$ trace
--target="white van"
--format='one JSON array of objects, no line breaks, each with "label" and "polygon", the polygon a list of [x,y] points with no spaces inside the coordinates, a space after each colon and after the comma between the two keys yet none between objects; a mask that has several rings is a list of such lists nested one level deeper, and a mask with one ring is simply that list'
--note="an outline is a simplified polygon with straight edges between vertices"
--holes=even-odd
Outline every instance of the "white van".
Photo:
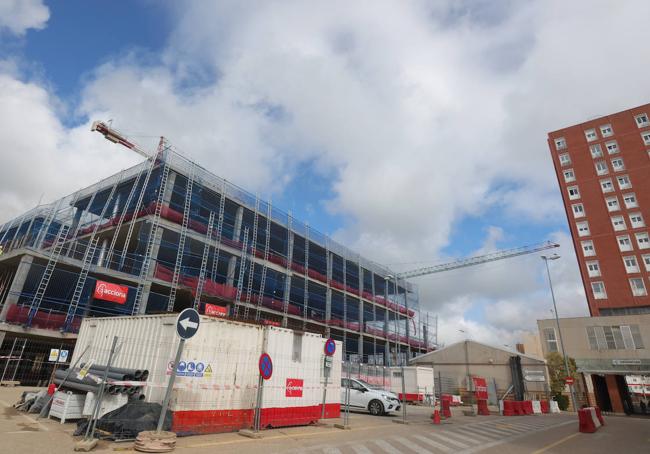
[{"label": "white van", "polygon": [[367,411],[373,415],[378,416],[401,410],[401,404],[397,396],[393,393],[359,379],[351,379],[343,378],[341,381],[341,400],[342,406],[345,406],[346,400],[346,390],[349,379],[350,391],[350,410],[357,411]]}]

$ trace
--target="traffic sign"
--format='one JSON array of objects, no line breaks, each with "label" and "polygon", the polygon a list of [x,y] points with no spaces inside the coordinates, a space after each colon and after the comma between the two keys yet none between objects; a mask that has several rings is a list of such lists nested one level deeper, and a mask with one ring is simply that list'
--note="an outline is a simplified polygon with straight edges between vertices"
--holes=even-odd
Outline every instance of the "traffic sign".
[{"label": "traffic sign", "polygon": [[260,374],[264,380],[268,380],[271,378],[273,371],[273,366],[271,358],[267,353],[262,353],[259,360],[259,370]]},{"label": "traffic sign", "polygon": [[574,383],[574,378],[572,377],[566,377],[565,380],[565,384],[568,385],[573,385]]},{"label": "traffic sign", "polygon": [[326,341],[324,351],[326,356],[333,356],[336,350],[336,346],[335,341],[331,338],[330,338]]},{"label": "traffic sign", "polygon": [[177,319],[176,326],[176,331],[180,338],[185,340],[189,339],[195,335],[198,330],[200,322],[200,318],[199,314],[195,309],[191,308],[187,308],[182,311],[179,315]]}]

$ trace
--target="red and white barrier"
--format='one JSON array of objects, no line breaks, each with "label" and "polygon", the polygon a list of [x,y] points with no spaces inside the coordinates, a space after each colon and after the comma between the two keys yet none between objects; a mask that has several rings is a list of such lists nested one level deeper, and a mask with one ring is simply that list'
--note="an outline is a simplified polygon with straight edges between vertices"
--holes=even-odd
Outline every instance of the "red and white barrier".
[{"label": "red and white barrier", "polygon": [[598,415],[599,411],[597,412],[595,407],[586,407],[578,410],[579,424],[579,432],[584,433],[594,433],[603,425],[604,421],[601,424],[602,417]]},{"label": "red and white barrier", "polygon": [[541,402],[536,400],[533,400],[532,403],[533,414],[542,414]]}]

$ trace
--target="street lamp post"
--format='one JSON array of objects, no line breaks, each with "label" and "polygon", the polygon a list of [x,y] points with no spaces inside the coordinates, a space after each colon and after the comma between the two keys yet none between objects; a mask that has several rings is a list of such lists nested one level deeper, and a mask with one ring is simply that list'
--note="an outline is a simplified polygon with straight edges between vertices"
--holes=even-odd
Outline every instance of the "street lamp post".
[{"label": "street lamp post", "polygon": [[464,342],[465,363],[466,369],[467,391],[467,395],[471,412],[473,413],[474,409],[473,404],[475,399],[474,398],[473,391],[471,391],[472,387],[472,381],[470,372],[469,355],[468,350],[469,334],[465,331],[461,329],[458,329],[459,332],[466,334],[466,338]]},{"label": "street lamp post", "polygon": [[[562,335],[554,292],[548,262],[550,260],[556,260],[560,258],[558,254],[554,254],[550,256],[541,255],[541,257],[545,262],[548,278],[552,299],[555,315],[559,338],[565,365],[566,377],[571,377],[569,366]],[[574,412],[578,410],[574,387],[574,384],[569,384],[570,393],[574,410]]]}]

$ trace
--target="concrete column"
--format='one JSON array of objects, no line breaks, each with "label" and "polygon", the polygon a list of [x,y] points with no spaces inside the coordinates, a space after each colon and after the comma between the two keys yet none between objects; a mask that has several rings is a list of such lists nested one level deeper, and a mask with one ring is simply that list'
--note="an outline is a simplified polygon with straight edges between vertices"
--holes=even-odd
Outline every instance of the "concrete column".
[{"label": "concrete column", "polygon": [[226,285],[233,287],[234,285],[235,272],[236,268],[237,260],[238,256],[233,256],[229,258],[227,272],[226,281]]},{"label": "concrete column", "polygon": [[236,241],[239,241],[241,237],[241,230],[242,226],[244,209],[242,206],[238,206],[236,213],[235,220],[233,235],[233,239]]},{"label": "concrete column", "polygon": [[605,377],[608,392],[612,406],[613,411],[616,413],[624,413],[624,408],[622,399],[619,390],[616,375],[607,374]]},{"label": "concrete column", "polygon": [[163,204],[168,205],[171,201],[175,184],[176,176],[177,176],[176,172],[170,170],[166,184],[165,188],[163,188]]},{"label": "concrete column", "polygon": [[104,238],[102,242],[97,261],[97,265],[101,267],[102,265],[103,267],[103,263],[108,245],[108,238]]},{"label": "concrete column", "polygon": [[597,406],[593,384],[591,374],[583,374],[585,386],[586,387],[588,404],[591,406]]},{"label": "concrete column", "polygon": [[[138,309],[138,314],[134,315],[141,315],[145,314],[148,305],[148,301],[151,290],[151,281],[147,280],[144,285],[141,294],[141,301],[140,305]],[[134,290],[128,290],[131,291],[136,291]]]},{"label": "concrete column", "polygon": [[17,303],[24,287],[24,285],[30,269],[33,263],[33,256],[29,255],[23,255],[21,259],[15,274],[10,288],[1,310],[0,313],[0,322],[5,322],[10,306]]}]

